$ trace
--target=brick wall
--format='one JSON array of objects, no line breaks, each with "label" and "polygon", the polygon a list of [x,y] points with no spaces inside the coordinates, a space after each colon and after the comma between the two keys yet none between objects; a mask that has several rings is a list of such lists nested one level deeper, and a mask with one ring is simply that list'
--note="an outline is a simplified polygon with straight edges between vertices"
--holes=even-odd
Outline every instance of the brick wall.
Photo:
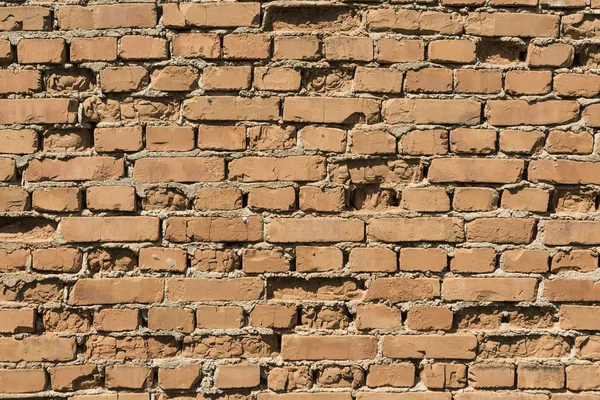
[{"label": "brick wall", "polygon": [[599,400],[600,383],[600,288],[598,271],[600,166],[595,128],[600,127],[600,23],[599,0],[445,0],[334,2],[96,2],[31,0],[0,5],[0,397],[87,400],[489,400]]}]

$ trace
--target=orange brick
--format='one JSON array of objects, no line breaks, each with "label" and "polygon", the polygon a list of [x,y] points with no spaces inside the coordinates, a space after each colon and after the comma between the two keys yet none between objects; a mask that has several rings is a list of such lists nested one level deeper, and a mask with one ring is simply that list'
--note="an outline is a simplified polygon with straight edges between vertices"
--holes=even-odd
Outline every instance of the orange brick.
[{"label": "orange brick", "polygon": [[18,62],[24,64],[41,64],[45,63],[54,64],[60,64],[66,62],[66,45],[64,39],[58,38],[52,39],[21,39],[17,45],[17,50]]}]

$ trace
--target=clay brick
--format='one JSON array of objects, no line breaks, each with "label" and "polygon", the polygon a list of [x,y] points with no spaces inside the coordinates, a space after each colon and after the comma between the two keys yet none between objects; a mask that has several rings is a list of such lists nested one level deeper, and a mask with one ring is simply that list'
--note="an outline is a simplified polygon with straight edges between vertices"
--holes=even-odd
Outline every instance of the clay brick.
[{"label": "clay brick", "polygon": [[169,390],[186,390],[190,389],[200,381],[202,376],[201,364],[192,364],[188,365],[179,366],[172,368],[158,368],[158,384],[162,389]]},{"label": "clay brick", "polygon": [[402,192],[402,199],[400,205],[401,208],[421,212],[442,212],[450,210],[450,199],[444,188],[439,187],[407,187]]},{"label": "clay brick", "polygon": [[329,152],[344,152],[346,148],[346,132],[341,129],[316,126],[308,126],[301,129],[298,134],[302,139],[302,143],[305,150],[315,150]]},{"label": "clay brick", "polygon": [[[335,247],[313,246],[296,246],[296,271],[303,272],[313,272],[335,270],[340,270],[343,266],[343,254],[341,250]],[[352,270],[352,261],[350,261],[351,267]]]},{"label": "clay brick", "polygon": [[71,291],[69,303],[75,305],[108,304],[131,303],[149,303],[160,302],[163,298],[163,280],[158,278],[144,278],[132,277],[130,278],[98,279],[81,279],[76,282]]},{"label": "clay brick", "polygon": [[196,193],[195,210],[233,210],[242,208],[242,194],[239,189],[231,187],[219,187],[217,188],[207,187],[197,189]]},{"label": "clay brick", "polygon": [[47,249],[38,249],[33,251],[33,262],[32,267],[34,270],[46,272],[55,272],[74,273],[79,271],[82,266],[82,256],[79,250],[75,248],[51,248]]},{"label": "clay brick", "polygon": [[519,364],[517,371],[518,378],[517,385],[519,388],[530,389],[536,389],[540,388],[545,389],[562,389],[565,385],[565,370],[564,366],[560,365]]},{"label": "clay brick", "polygon": [[532,154],[540,152],[544,145],[545,139],[545,135],[542,131],[536,130],[532,131],[510,130],[504,130],[500,132],[499,143],[500,150],[507,153],[528,154]]},{"label": "clay brick", "polygon": [[557,273],[563,270],[567,271],[572,270],[582,272],[594,272],[598,267],[598,254],[592,250],[572,250],[568,252],[558,252],[552,257],[551,268],[550,268],[552,272]]},{"label": "clay brick", "polygon": [[241,218],[231,217],[170,217],[165,220],[165,237],[169,240],[176,243],[183,243],[193,241],[220,241],[229,242],[260,241],[263,236],[262,221],[260,217],[254,216]]},{"label": "clay brick", "polygon": [[75,359],[76,355],[76,341],[74,337],[69,338],[61,337],[51,334],[37,336],[31,336],[18,340],[13,337],[6,337],[0,338],[0,360],[8,362],[33,361],[71,361]]},{"label": "clay brick", "polygon": [[457,188],[454,193],[453,202],[453,208],[458,211],[472,212],[477,211],[489,211],[497,208],[498,200],[499,197],[498,192],[493,189],[487,188],[465,187],[463,188]]},{"label": "clay brick", "polygon": [[37,98],[33,99],[4,99],[0,100],[0,123],[5,124],[50,124],[73,123],[77,121],[77,111],[78,101],[64,98]]},{"label": "clay brick", "polygon": [[257,209],[279,211],[289,211],[295,208],[296,200],[296,193],[294,188],[290,186],[283,188],[276,188],[272,189],[268,188],[255,188],[251,190],[248,196],[248,205],[253,208]]},{"label": "clay brick", "polygon": [[428,124],[457,124],[474,125],[480,123],[481,113],[481,105],[478,101],[470,99],[393,99],[386,101],[385,112],[385,118],[387,122],[392,124],[403,123]]},{"label": "clay brick", "polygon": [[68,242],[94,242],[117,241],[153,241],[158,239],[159,231],[159,220],[155,217],[139,216],[141,217],[69,217],[63,218],[61,225],[64,239]]},{"label": "clay brick", "polygon": [[313,242],[362,241],[364,238],[364,222],[357,219],[329,218],[316,218],[307,217],[303,218],[283,218],[275,219],[267,224],[267,232],[266,239],[272,242],[279,243],[302,242]]},{"label": "clay brick", "polygon": [[233,300],[238,301],[256,300],[261,297],[263,290],[263,281],[259,278],[210,279],[208,278],[171,278],[167,280],[167,296],[170,301],[229,301]]},{"label": "clay brick", "polygon": [[501,205],[502,208],[517,210],[522,210],[540,213],[544,213],[548,210],[549,192],[545,190],[536,188],[522,187],[524,188],[510,189],[505,189],[502,194]]},{"label": "clay brick", "polygon": [[42,64],[46,63],[51,64],[60,64],[66,62],[66,45],[64,39],[60,38],[46,39],[29,39],[25,38],[20,40],[17,45],[17,50],[18,62],[22,64]]},{"label": "clay brick", "polygon": [[283,68],[273,67],[269,68],[263,67],[258,67],[254,69],[254,80],[253,87],[258,90],[277,91],[295,91],[299,89],[301,85],[301,73],[295,69],[289,68]]},{"label": "clay brick", "polygon": [[478,70],[472,69],[460,69],[456,71],[456,85],[455,90],[460,93],[487,93],[485,94],[499,93],[502,89],[502,72],[498,70],[486,70],[482,69]]},{"label": "clay brick", "polygon": [[466,334],[450,334],[448,335],[418,335],[384,336],[382,345],[383,355],[392,358],[404,358],[419,359],[426,358],[449,359],[463,359],[467,360],[474,359],[476,355],[477,340],[475,336]]},{"label": "clay brick", "polygon": [[435,248],[407,248],[409,247],[400,249],[400,255],[399,259],[401,271],[423,271],[440,272],[446,269],[447,263],[447,255],[445,249]]},{"label": "clay brick", "polygon": [[352,153],[363,154],[394,154],[396,151],[396,137],[385,131],[375,131],[353,130],[350,133],[352,140]]},{"label": "clay brick", "polygon": [[467,223],[467,240],[474,242],[512,243],[516,244],[527,243],[531,242],[535,234],[535,220],[530,218],[480,218]]},{"label": "clay brick", "polygon": [[319,59],[320,53],[320,46],[319,39],[314,36],[276,36],[274,39],[274,44],[273,57],[277,59],[309,60]]},{"label": "clay brick", "polygon": [[98,384],[99,382],[98,370],[94,364],[80,364],[82,365],[64,366],[60,366],[49,368],[50,379],[52,388],[59,391],[78,390],[92,388]]},{"label": "clay brick", "polygon": [[507,71],[505,75],[505,89],[508,93],[520,95],[539,95],[549,93],[551,89],[552,79],[552,71],[523,71],[515,70],[513,71]]},{"label": "clay brick", "polygon": [[32,207],[37,210],[43,211],[60,212],[68,212],[79,211],[82,207],[81,195],[79,189],[74,187],[51,187],[47,188],[38,188],[34,190],[32,198]]},{"label": "clay brick", "polygon": [[285,158],[265,157],[245,157],[233,160],[229,164],[229,179],[246,182],[287,181],[319,181],[325,177],[325,161],[323,157],[317,156],[290,156]]},{"label": "clay brick", "polygon": [[140,150],[143,145],[143,138],[142,127],[121,127],[117,128],[94,128],[94,148],[99,152],[103,152],[128,151],[132,152]]},{"label": "clay brick", "polygon": [[345,190],[339,187],[322,189],[312,186],[301,186],[299,194],[299,205],[301,210],[311,212],[309,211],[326,212],[337,212],[342,211],[345,207]]},{"label": "clay brick", "polygon": [[488,154],[496,152],[496,131],[491,129],[456,128],[450,131],[450,151],[452,152],[466,154]]},{"label": "clay brick", "polygon": [[94,313],[94,328],[100,331],[113,331],[117,332],[122,331],[128,331],[137,329],[139,317],[138,310],[130,309],[103,309]]},{"label": "clay brick", "polygon": [[454,256],[450,263],[450,270],[457,273],[483,273],[492,272],[495,270],[496,262],[496,253],[494,249],[490,248],[456,248],[454,251]]},{"label": "clay brick", "polygon": [[194,149],[194,131],[191,127],[183,126],[147,126],[145,138],[146,140],[146,149],[149,151],[188,151]]},{"label": "clay brick", "polygon": [[0,333],[16,333],[31,332],[35,331],[36,313],[35,309],[27,308],[21,308],[17,309],[4,309],[0,310]]},{"label": "clay brick", "polygon": [[250,318],[249,325],[257,327],[281,329],[292,328],[297,322],[298,317],[296,306],[274,305],[259,304],[254,307],[250,314]]},{"label": "clay brick", "polygon": [[17,154],[31,154],[38,150],[38,136],[36,131],[29,129],[14,130],[10,129],[2,129],[0,132],[0,153]]},{"label": "clay brick", "polygon": [[405,87],[406,92],[425,93],[448,93],[452,92],[453,84],[453,77],[452,70],[447,68],[425,68],[415,71],[410,71],[406,72]]},{"label": "clay brick", "polygon": [[[428,59],[434,62],[451,63],[471,63],[475,61],[476,57],[476,47],[475,43],[469,40],[437,40],[430,43],[428,47]],[[458,82],[458,74],[457,76],[457,84]]]},{"label": "clay brick", "polygon": [[51,30],[52,21],[51,20],[51,8],[34,6],[20,6],[16,7],[6,6],[1,9],[0,16],[1,20],[0,27],[0,31],[46,31]]},{"label": "clay brick", "polygon": [[190,91],[196,88],[196,85],[199,78],[199,73],[196,68],[189,66],[167,66],[163,68],[154,70],[151,76],[152,86],[153,89],[163,91]]},{"label": "clay brick", "polygon": [[467,369],[465,365],[453,363],[436,363],[424,365],[421,375],[421,379],[428,388],[435,389],[443,389],[447,388],[452,389],[461,388],[466,385],[467,377]]},{"label": "clay brick", "polygon": [[202,70],[203,80],[203,87],[207,90],[235,90],[237,91],[250,88],[252,71],[252,68],[248,66],[208,66]]},{"label": "clay brick", "polygon": [[458,218],[441,218],[433,217],[429,218],[423,217],[421,218],[383,218],[370,220],[369,225],[369,235],[381,241],[398,242],[406,241],[410,242],[419,241],[430,241],[459,242],[464,240],[463,223],[462,219]]},{"label": "clay brick", "polygon": [[220,389],[229,389],[252,388],[258,386],[260,383],[260,366],[252,364],[237,364],[233,365],[221,365],[217,367],[215,378],[215,385]]},{"label": "clay brick", "polygon": [[154,28],[157,22],[157,14],[155,5],[150,3],[125,3],[127,4],[93,5],[84,6],[72,5],[61,6],[58,10],[58,22],[60,29],[64,30],[81,29],[102,29],[125,28]]},{"label": "clay brick", "polygon": [[184,272],[187,266],[187,254],[184,249],[172,248],[166,248],[151,247],[139,249],[139,268],[143,271],[161,271]]},{"label": "clay brick", "polygon": [[243,4],[235,3],[199,3],[165,4],[163,7],[163,22],[167,27],[182,28],[192,26],[198,27],[217,28],[253,26],[258,26],[260,19],[260,2],[244,2]]},{"label": "clay brick", "polygon": [[105,370],[105,387],[111,388],[142,389],[148,387],[152,384],[152,368],[145,366],[123,365],[116,365],[114,366],[107,366]]},{"label": "clay brick", "polygon": [[469,367],[469,385],[478,389],[485,388],[489,389],[508,388],[513,387],[515,383],[515,369],[513,364],[499,364],[495,363],[491,364],[479,363]]},{"label": "clay brick", "polygon": [[530,104],[523,100],[489,100],[486,109],[487,119],[490,124],[498,126],[519,125],[550,125],[561,124],[576,121],[579,117],[579,105],[577,102],[565,100],[551,100]]},{"label": "clay brick", "polygon": [[544,46],[537,46],[534,44],[530,44],[527,54],[527,64],[531,67],[569,67],[573,63],[574,55],[574,48],[572,45],[561,43],[554,43]]},{"label": "clay brick", "polygon": [[92,143],[92,133],[90,130],[82,129],[75,129],[71,131],[50,131],[45,134],[43,138],[43,150],[52,153],[62,153],[70,151],[81,151],[89,149]]},{"label": "clay brick", "polygon": [[[148,83],[148,76],[147,71],[145,68],[137,66],[133,66],[129,67],[111,67],[105,68],[100,71],[100,81],[103,92],[122,92],[137,91],[143,89]],[[115,55],[116,53],[116,46],[115,48]]]},{"label": "clay brick", "polygon": [[123,36],[120,40],[120,45],[119,58],[126,60],[167,59],[167,41],[164,39],[156,37],[127,35],[129,36]]},{"label": "clay brick", "polygon": [[249,274],[256,273],[281,272],[290,271],[290,263],[284,256],[283,252],[279,249],[266,250],[248,249],[244,249],[242,252],[242,270]]},{"label": "clay brick", "polygon": [[413,130],[403,135],[400,139],[400,152],[404,154],[415,155],[423,155],[446,154],[448,153],[448,131],[440,129],[430,129],[426,130]]},{"label": "clay brick", "polygon": [[196,311],[196,323],[198,328],[203,329],[233,329],[240,328],[243,324],[244,319],[243,316],[244,312],[242,308],[238,306],[207,306],[199,306]]},{"label": "clay brick", "polygon": [[101,61],[114,61],[117,57],[117,39],[113,37],[98,37],[96,38],[75,38],[71,41],[70,52],[70,61],[74,63]]},{"label": "clay brick", "polygon": [[44,369],[37,369],[7,370],[0,370],[0,391],[3,393],[30,393],[43,391],[46,384],[46,374]]},{"label": "clay brick", "polygon": [[551,280],[546,280],[544,283],[544,296],[550,301],[597,301],[600,297],[600,285],[597,285],[595,281],[588,279],[558,278]]},{"label": "clay brick", "polygon": [[463,158],[440,158],[432,160],[429,171],[428,178],[430,182],[454,182],[477,183],[510,183],[520,181],[524,170],[524,164],[521,160],[509,159],[485,159]]},{"label": "clay brick", "polygon": [[148,328],[158,330],[169,330],[188,333],[193,332],[195,324],[194,321],[194,313],[192,310],[181,308],[153,307],[148,312]]},{"label": "clay brick", "polygon": [[565,368],[566,376],[566,386],[568,389],[577,391],[584,390],[597,390],[598,386],[594,379],[598,375],[599,371],[598,365],[591,365],[570,365]]},{"label": "clay brick", "polygon": [[446,306],[414,306],[407,313],[406,325],[409,329],[418,330],[448,330],[452,327],[453,313]]},{"label": "clay brick", "polygon": [[349,260],[349,267],[352,272],[395,272],[397,269],[397,255],[393,250],[385,248],[355,248],[351,250]]},{"label": "clay brick", "polygon": [[355,323],[358,329],[364,330],[373,329],[399,329],[402,324],[402,318],[401,311],[397,308],[391,307],[381,304],[371,304],[367,305],[362,305],[357,307]]},{"label": "clay brick", "polygon": [[217,34],[209,33],[177,33],[172,38],[172,53],[173,57],[199,57],[209,59],[215,59],[220,58],[220,38]]},{"label": "clay brick", "polygon": [[162,158],[143,158],[136,161],[135,163],[133,175],[134,180],[140,182],[154,182],[169,181],[180,182],[219,181],[224,179],[224,160],[216,157],[199,158],[187,157],[166,157]]},{"label": "clay brick", "polygon": [[244,150],[246,147],[246,128],[243,126],[216,126],[200,125],[198,129],[198,137],[197,142],[199,149],[212,150]]},{"label": "clay brick", "polygon": [[410,40],[388,39],[383,38],[378,41],[377,50],[375,57],[380,63],[414,62],[419,61],[424,59],[424,45],[422,41],[418,40]]},{"label": "clay brick", "polygon": [[292,361],[297,360],[352,360],[371,359],[376,355],[377,349],[377,342],[375,337],[363,335],[327,336],[312,336],[290,335],[282,335],[281,356],[283,359]]},{"label": "clay brick", "polygon": [[20,187],[2,187],[0,190],[0,211],[9,212],[27,211],[30,207],[29,193]]},{"label": "clay brick", "polygon": [[395,363],[397,364],[376,365],[372,365],[369,369],[366,382],[367,386],[375,388],[378,387],[410,387],[414,385],[415,381],[415,366],[411,363]]},{"label": "clay brick", "polygon": [[548,253],[544,250],[524,249],[515,249],[513,250],[507,250],[503,252],[501,265],[503,270],[507,272],[540,273],[544,273],[548,271],[549,257]]},{"label": "clay brick", "polygon": [[[379,121],[380,105],[379,101],[373,99],[353,98],[334,98],[312,97],[291,97],[285,99],[283,111],[283,121],[296,122],[331,123],[348,124],[362,122],[370,123]],[[315,110],[321,110],[316,113]]]},{"label": "clay brick", "polygon": [[465,30],[467,34],[479,36],[506,36],[529,37],[557,37],[559,28],[559,16],[547,14],[509,13],[495,13],[473,12],[468,14],[466,21]]},{"label": "clay brick", "polygon": [[373,60],[373,42],[372,38],[362,37],[333,36],[325,38],[324,43],[325,56],[328,60],[335,61],[351,60],[352,61],[369,61]]},{"label": "clay brick", "polygon": [[21,70],[2,70],[0,73],[0,93],[4,94],[9,93],[29,93],[41,90],[41,75],[39,71]]},{"label": "clay brick", "polygon": [[228,34],[223,37],[223,58],[225,59],[240,60],[265,59],[270,56],[271,46],[271,37],[267,34]]},{"label": "clay brick", "polygon": [[261,98],[247,98],[228,96],[213,96],[209,102],[205,97],[197,97],[183,101],[183,111],[184,117],[192,120],[203,121],[231,121],[251,119],[257,121],[273,121],[279,119],[279,99],[275,97]]},{"label": "clay brick", "polygon": [[460,278],[445,278],[443,284],[443,299],[451,301],[505,301],[509,302],[528,301],[534,301],[536,294],[537,279],[531,278],[470,278],[462,277]]},{"label": "clay brick", "polygon": [[547,139],[547,151],[552,154],[560,154],[564,153],[569,154],[591,154],[593,150],[593,136],[589,133],[584,131],[582,132],[562,131],[558,130],[553,130],[549,132]]},{"label": "clay brick", "polygon": [[412,301],[428,299],[432,299],[440,296],[440,284],[438,279],[434,278],[378,278],[373,281],[366,294],[365,300],[371,300],[386,299],[392,302],[408,301]]},{"label": "clay brick", "polygon": [[135,188],[128,186],[95,186],[87,189],[86,196],[87,207],[91,210],[118,211],[135,211],[136,203]]}]

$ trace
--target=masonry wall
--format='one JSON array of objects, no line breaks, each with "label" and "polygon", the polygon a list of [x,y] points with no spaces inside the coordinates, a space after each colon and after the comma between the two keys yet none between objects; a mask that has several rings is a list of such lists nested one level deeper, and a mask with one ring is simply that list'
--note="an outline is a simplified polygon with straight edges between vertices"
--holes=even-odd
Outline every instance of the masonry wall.
[{"label": "masonry wall", "polygon": [[598,0],[475,0],[267,2],[38,2],[33,0],[0,5],[0,398],[111,400],[225,399],[233,400],[598,400],[600,388],[600,275],[598,271],[600,167],[596,129],[600,124],[600,17]]}]

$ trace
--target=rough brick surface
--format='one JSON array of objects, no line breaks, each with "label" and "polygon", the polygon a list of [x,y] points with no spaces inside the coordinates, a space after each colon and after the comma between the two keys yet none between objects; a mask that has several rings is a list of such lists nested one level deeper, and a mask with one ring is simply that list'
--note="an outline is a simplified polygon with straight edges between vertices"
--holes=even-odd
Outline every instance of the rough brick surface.
[{"label": "rough brick surface", "polygon": [[148,400],[600,400],[600,216],[600,150],[596,136],[600,123],[600,0],[362,0],[354,1],[128,0],[18,0],[0,4],[0,399]]}]

